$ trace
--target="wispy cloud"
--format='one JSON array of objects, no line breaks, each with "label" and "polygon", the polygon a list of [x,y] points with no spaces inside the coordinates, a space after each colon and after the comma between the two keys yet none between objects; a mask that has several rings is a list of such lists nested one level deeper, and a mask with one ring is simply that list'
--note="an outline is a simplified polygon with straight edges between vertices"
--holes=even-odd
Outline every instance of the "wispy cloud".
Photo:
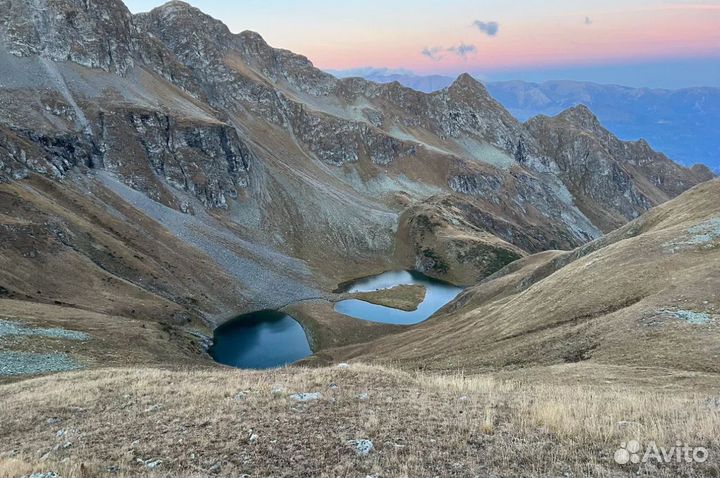
[{"label": "wispy cloud", "polygon": [[440,47],[425,47],[421,52],[422,55],[435,61],[438,61],[442,59],[444,49]]},{"label": "wispy cloud", "polygon": [[473,24],[476,28],[488,36],[492,37],[496,36],[499,30],[499,23],[495,21],[489,21],[487,22],[479,20],[474,20]]},{"label": "wispy cloud", "polygon": [[446,48],[437,46],[433,47],[424,47],[420,54],[434,61],[440,61],[448,54],[455,55],[463,59],[467,59],[468,56],[477,53],[477,47],[474,45],[462,42],[458,45]]},{"label": "wispy cloud", "polygon": [[464,59],[469,55],[477,53],[477,48],[475,45],[462,43],[460,45],[451,47],[447,49],[448,52],[453,53],[460,57]]}]

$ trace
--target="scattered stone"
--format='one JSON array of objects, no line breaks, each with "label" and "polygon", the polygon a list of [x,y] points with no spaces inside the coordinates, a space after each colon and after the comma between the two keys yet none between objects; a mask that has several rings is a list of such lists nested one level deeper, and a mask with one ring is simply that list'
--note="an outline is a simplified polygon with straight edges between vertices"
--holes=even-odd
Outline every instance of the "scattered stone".
[{"label": "scattered stone", "polygon": [[149,413],[154,412],[160,409],[163,406],[160,404],[155,404],[149,407],[150,408],[145,409],[145,413]]},{"label": "scattered stone", "polygon": [[60,438],[61,437],[65,436],[67,432],[66,431],[65,429],[61,429],[56,432],[56,437]]},{"label": "scattered stone", "polygon": [[369,400],[369,394],[366,392],[364,392],[357,395],[358,400],[365,401]]},{"label": "scattered stone", "polygon": [[359,440],[350,440],[347,444],[354,446],[356,453],[361,456],[366,456],[370,454],[374,449],[373,441],[365,439]]},{"label": "scattered stone", "polygon": [[619,430],[623,430],[634,426],[638,426],[641,425],[637,422],[629,421],[620,421],[616,423],[616,425]]},{"label": "scattered stone", "polygon": [[62,419],[55,417],[51,417],[53,418],[48,418],[46,422],[49,425],[54,425],[62,422]]},{"label": "scattered stone", "polygon": [[710,409],[717,412],[720,411],[720,397],[716,397],[712,398],[708,398],[706,401],[707,404]]},{"label": "scattered stone", "polygon": [[708,314],[704,313],[696,312],[688,310],[664,310],[663,312],[671,315],[675,318],[686,322],[690,324],[697,325],[702,325],[706,324],[710,322],[711,318]]},{"label": "scattered stone", "polygon": [[54,472],[51,471],[49,472],[38,473],[38,472],[23,476],[23,478],[62,478],[61,476]]},{"label": "scattered stone", "polygon": [[65,442],[62,447],[63,449],[67,449],[71,447],[72,447],[72,443],[70,442]]},{"label": "scattered stone", "polygon": [[322,394],[318,392],[305,392],[301,393],[297,393],[290,395],[290,399],[300,402],[306,402],[318,400],[322,399]]},{"label": "scattered stone", "polygon": [[277,395],[282,395],[286,393],[286,389],[284,386],[278,385],[274,385],[271,391],[272,395],[279,396]]},{"label": "scattered stone", "polygon": [[214,474],[219,473],[219,472],[221,469],[221,464],[222,463],[218,462],[214,464],[208,469],[208,472]]},{"label": "scattered stone", "polygon": [[89,335],[85,333],[75,331],[71,331],[59,328],[36,328],[20,323],[3,320],[0,320],[0,337],[13,336],[28,336],[54,338],[78,341],[85,341],[89,339]]},{"label": "scattered stone", "polygon": [[247,394],[245,394],[247,393],[242,391],[240,392],[239,392],[235,395],[234,400],[239,401],[240,401],[244,400]]},{"label": "scattered stone", "polygon": [[145,463],[145,467],[152,470],[153,469],[154,469],[161,465],[162,461],[160,460],[155,460],[153,461],[148,462],[150,463]]},{"label": "scattered stone", "polygon": [[254,443],[258,441],[259,437],[258,435],[253,433],[250,437],[249,440],[250,443]]},{"label": "scattered stone", "polygon": [[469,397],[465,396],[462,396],[458,398],[458,400],[464,402],[469,400]]},{"label": "scattered stone", "polygon": [[42,354],[27,352],[16,352],[4,351],[0,353],[0,376],[33,375],[56,372],[70,371],[82,368],[82,365],[63,353],[56,353]]},{"label": "scattered stone", "polygon": [[338,387],[335,383],[331,383],[328,387],[329,389],[334,390],[338,388]]},{"label": "scattered stone", "polygon": [[343,369],[347,369],[351,366],[347,363],[341,363],[337,365],[337,368]]}]

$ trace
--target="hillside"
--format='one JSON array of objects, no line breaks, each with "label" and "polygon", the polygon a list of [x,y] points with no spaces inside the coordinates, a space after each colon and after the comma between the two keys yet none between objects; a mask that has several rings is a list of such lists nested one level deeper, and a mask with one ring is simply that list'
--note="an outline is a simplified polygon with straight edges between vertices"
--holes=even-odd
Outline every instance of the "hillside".
[{"label": "hillside", "polygon": [[553,251],[530,256],[515,262],[479,284],[466,290],[458,299],[426,322],[410,330],[363,345],[331,351],[330,355],[338,359],[354,357],[433,371],[464,370],[468,372],[491,371],[534,374],[538,367],[565,366],[579,370],[595,370],[599,375],[586,376],[584,380],[603,380],[605,375],[660,377],[672,371],[691,377],[696,374],[718,374],[720,302],[720,181],[715,180],[696,187],[602,238],[569,252]]},{"label": "hillside", "polygon": [[[63,476],[310,476],[489,476],[508,477],[587,476],[610,477],[651,476],[659,478],[713,476],[715,463],[619,465],[612,459],[621,442],[631,439],[674,445],[676,437],[687,437],[692,446],[705,446],[712,458],[719,450],[720,415],[714,395],[716,377],[669,374],[653,382],[629,381],[617,386],[560,385],[548,377],[543,383],[457,375],[443,377],[354,364],[347,368],[289,369],[260,372],[216,369],[212,371],[113,369],[70,373],[1,386],[4,399],[0,414],[0,476],[22,476],[31,472],[55,472]],[[300,402],[295,393],[316,394]],[[682,384],[694,386],[694,392],[688,392]]]}]

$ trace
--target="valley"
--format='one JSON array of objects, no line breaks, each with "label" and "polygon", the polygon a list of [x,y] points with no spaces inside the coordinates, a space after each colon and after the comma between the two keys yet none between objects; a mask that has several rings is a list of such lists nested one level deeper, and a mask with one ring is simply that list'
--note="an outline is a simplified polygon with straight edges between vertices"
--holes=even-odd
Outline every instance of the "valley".
[{"label": "valley", "polygon": [[226,25],[185,2],[172,1],[149,12],[132,14],[120,0],[0,1],[0,342],[0,476],[197,476],[714,476],[719,463],[621,466],[612,459],[615,447],[631,438],[669,443],[683,438],[720,456],[720,412],[717,395],[720,349],[720,180],[705,166],[682,167],[644,141],[618,140],[585,105],[519,122],[475,79],[466,73],[432,94],[357,78],[339,79],[316,68],[305,56],[272,47],[256,32],[233,33]]}]

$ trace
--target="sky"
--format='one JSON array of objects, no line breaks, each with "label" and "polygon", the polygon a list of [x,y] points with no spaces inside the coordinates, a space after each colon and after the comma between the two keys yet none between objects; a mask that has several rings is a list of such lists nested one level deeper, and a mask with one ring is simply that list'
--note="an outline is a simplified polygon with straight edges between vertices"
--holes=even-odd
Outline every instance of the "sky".
[{"label": "sky", "polygon": [[[453,76],[466,71],[486,81],[514,79],[537,81],[567,79],[639,86],[674,88],[694,86],[720,86],[720,0],[443,0],[189,0],[191,4],[227,24],[232,31],[252,30],[261,34],[271,45],[305,55],[319,68],[339,70],[371,66],[407,69],[419,74],[439,74]],[[132,12],[147,11],[165,2],[161,0],[124,0]]]}]

